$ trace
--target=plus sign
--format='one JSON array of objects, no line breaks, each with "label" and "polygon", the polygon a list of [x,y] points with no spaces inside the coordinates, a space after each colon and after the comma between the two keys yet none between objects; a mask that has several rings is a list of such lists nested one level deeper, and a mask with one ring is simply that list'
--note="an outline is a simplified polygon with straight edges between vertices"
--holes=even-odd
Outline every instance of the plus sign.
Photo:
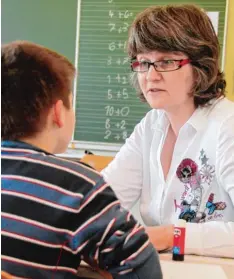
[{"label": "plus sign", "polygon": [[118,45],[119,49],[123,47],[125,45],[123,43],[119,42]]},{"label": "plus sign", "polygon": [[118,133],[115,137],[115,139],[120,140],[120,135]]},{"label": "plus sign", "polygon": [[121,98],[121,93],[122,92],[118,91],[117,96],[117,98]]},{"label": "plus sign", "polygon": [[117,81],[120,82],[121,78],[119,74],[116,76]]},{"label": "plus sign", "polygon": [[121,63],[121,59],[119,57],[116,61],[116,64],[120,65]]}]

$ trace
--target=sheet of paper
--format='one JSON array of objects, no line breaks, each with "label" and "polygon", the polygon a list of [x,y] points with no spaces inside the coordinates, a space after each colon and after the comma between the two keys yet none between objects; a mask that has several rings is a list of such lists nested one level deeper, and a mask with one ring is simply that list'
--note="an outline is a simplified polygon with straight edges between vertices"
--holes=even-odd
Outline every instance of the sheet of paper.
[{"label": "sheet of paper", "polygon": [[206,264],[200,264],[181,262],[176,262],[164,261],[162,260],[160,261],[163,273],[163,278],[166,279],[179,279],[183,278],[196,279],[205,279],[209,278],[216,279],[228,279],[225,274],[222,268],[222,267],[216,265]]}]

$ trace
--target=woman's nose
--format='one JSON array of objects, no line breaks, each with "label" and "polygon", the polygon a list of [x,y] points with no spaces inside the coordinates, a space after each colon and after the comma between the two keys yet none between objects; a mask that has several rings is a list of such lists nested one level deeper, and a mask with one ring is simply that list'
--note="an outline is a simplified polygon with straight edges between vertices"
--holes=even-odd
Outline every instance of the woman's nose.
[{"label": "woman's nose", "polygon": [[160,80],[162,76],[161,73],[156,71],[155,66],[151,65],[150,66],[148,70],[146,78],[148,82],[149,81]]}]

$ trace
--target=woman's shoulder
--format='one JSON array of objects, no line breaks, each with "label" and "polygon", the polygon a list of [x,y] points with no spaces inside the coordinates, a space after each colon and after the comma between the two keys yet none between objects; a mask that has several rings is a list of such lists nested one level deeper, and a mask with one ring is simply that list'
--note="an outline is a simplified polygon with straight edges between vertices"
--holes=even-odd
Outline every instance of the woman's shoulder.
[{"label": "woman's shoulder", "polygon": [[234,102],[231,101],[226,98],[224,98],[213,104],[213,106],[210,110],[208,118],[209,119],[208,123],[207,123],[209,127],[213,127],[216,132],[217,130],[217,134],[219,138],[219,139],[228,138],[232,138],[233,141],[234,133]]},{"label": "woman's shoulder", "polygon": [[215,124],[216,128],[218,125],[221,129],[221,126],[231,125],[233,128],[234,124],[234,102],[231,101],[226,98],[221,98],[223,99],[216,100],[211,106],[207,108],[208,114],[207,113],[208,119],[208,123],[213,124]]},{"label": "woman's shoulder", "polygon": [[227,99],[227,98],[224,98],[217,100],[211,105],[210,112],[209,116],[213,116],[215,115],[223,119],[228,118],[232,116],[234,116],[234,102]]}]

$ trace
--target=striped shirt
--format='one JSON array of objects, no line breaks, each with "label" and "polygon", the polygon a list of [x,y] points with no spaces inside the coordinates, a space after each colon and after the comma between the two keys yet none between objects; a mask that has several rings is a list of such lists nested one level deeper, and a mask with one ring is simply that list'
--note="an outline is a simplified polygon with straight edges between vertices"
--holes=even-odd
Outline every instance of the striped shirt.
[{"label": "striped shirt", "polygon": [[70,278],[77,278],[77,270],[83,258],[92,264],[98,265],[102,269],[108,270],[116,278],[125,278],[123,274],[129,278],[142,278],[139,274],[134,277],[138,269],[145,269],[147,261],[152,260],[156,266],[155,273],[151,269],[148,278],[161,278],[161,270],[154,250],[148,239],[143,227],[137,223],[130,213],[121,207],[113,191],[98,172],[82,164],[62,159],[23,142],[3,141],[2,146],[2,237],[2,269],[14,275],[18,278]]}]

